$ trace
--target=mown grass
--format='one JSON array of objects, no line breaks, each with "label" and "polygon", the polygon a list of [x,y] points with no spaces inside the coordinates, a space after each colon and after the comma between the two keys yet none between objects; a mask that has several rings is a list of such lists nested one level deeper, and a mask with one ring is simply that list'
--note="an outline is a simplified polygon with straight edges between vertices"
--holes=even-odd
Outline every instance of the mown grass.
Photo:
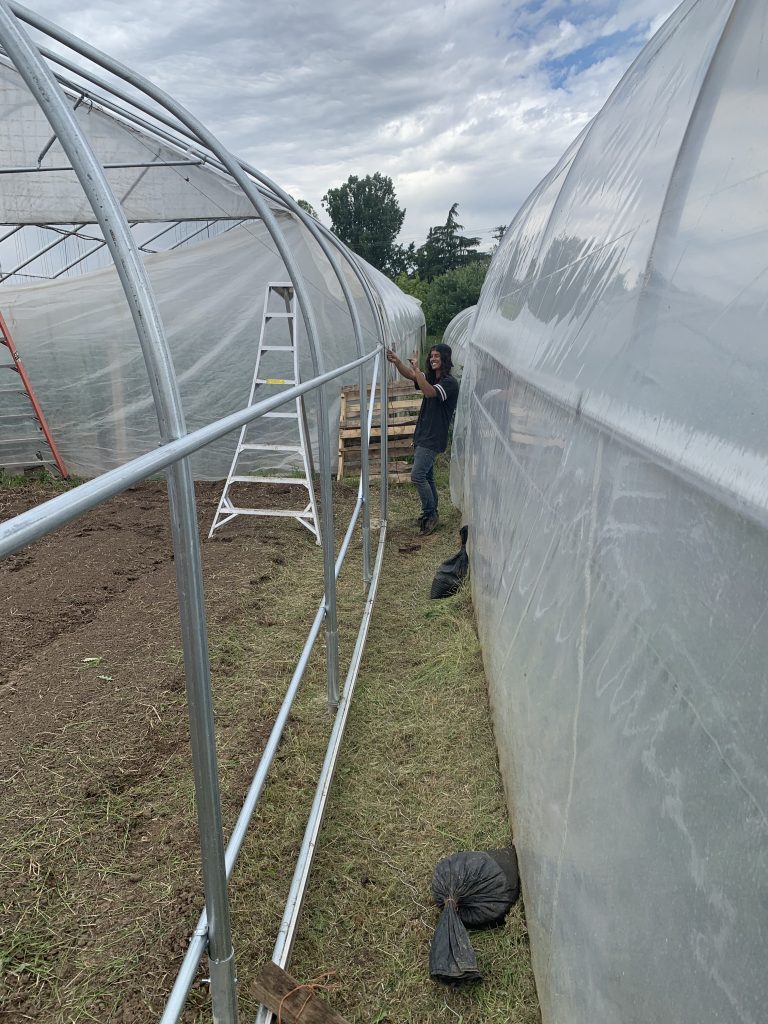
[{"label": "mown grass", "polygon": [[[468,588],[448,600],[430,601],[429,588],[437,564],[457,551],[459,518],[448,502],[445,460],[436,474],[442,497],[440,530],[420,541],[411,525],[418,507],[411,485],[391,487],[387,551],[368,642],[327,811],[290,969],[302,981],[333,971],[332,1004],[352,1022],[464,1021],[468,1024],[534,1024],[539,1018],[522,907],[516,907],[503,928],[471,935],[485,980],[467,988],[446,988],[428,976],[428,946],[438,916],[430,897],[431,874],[438,859],[454,851],[501,846],[510,838]],[[156,1020],[159,992],[168,993],[181,958],[159,963],[158,935],[173,927],[189,934],[201,905],[188,753],[186,743],[170,750],[161,774],[131,788],[131,795],[98,791],[89,803],[75,804],[71,793],[59,819],[42,821],[17,837],[20,847],[46,852],[36,862],[19,860],[19,869],[29,874],[30,905],[7,940],[1,971],[19,972],[56,991],[59,1007],[45,1022],[105,1019],[134,975],[122,952],[130,935],[108,934],[97,959],[84,938],[103,922],[83,920],[65,887],[68,868],[52,875],[39,861],[65,864],[94,830],[111,829],[116,856],[100,866],[105,875],[123,874],[137,912],[121,925],[142,936],[147,1013],[136,1015],[136,990],[130,1010],[133,1020]],[[320,549],[292,523],[269,524],[272,542],[255,541],[243,551],[253,568],[231,578],[240,602],[239,615],[210,623],[210,637],[224,821],[230,831],[323,591]],[[326,703],[324,648],[320,637],[232,880],[231,890],[242,1019],[252,1019],[257,1005],[250,986],[258,966],[270,957],[331,725]],[[354,642],[363,601],[359,544],[352,546],[339,587],[342,680]],[[127,824],[138,814],[154,823],[153,842],[166,842],[163,869],[152,877],[133,877],[126,855]],[[206,986],[195,985],[183,1020],[210,1020],[210,1005]],[[165,694],[162,718],[184,723],[184,693]],[[186,850],[166,838],[181,820],[188,821]],[[351,507],[355,489],[340,486],[340,506]],[[170,650],[160,672],[178,666],[179,652]],[[55,974],[67,953],[71,949],[66,974]],[[86,748],[78,772],[90,768]]]},{"label": "mown grass", "polygon": [[[293,960],[293,973],[304,979],[328,970],[336,971],[335,1006],[352,1021],[407,1022],[439,1020],[533,1024],[539,1016],[522,907],[517,906],[502,929],[472,934],[484,982],[454,989],[431,981],[428,974],[428,947],[438,914],[429,897],[432,872],[438,859],[455,851],[505,846],[511,839],[490,721],[485,681],[468,586],[452,599],[429,600],[430,581],[439,563],[458,549],[459,514],[447,503],[447,474],[444,460],[437,477],[442,496],[442,528],[430,538],[419,540],[410,525],[416,511],[414,488],[404,485],[392,487],[388,549],[364,661],[321,839]],[[422,545],[417,552],[400,552],[414,542]]]},{"label": "mown grass", "polygon": [[[430,582],[439,563],[458,549],[459,514],[448,506],[445,462],[437,476],[443,496],[442,527],[430,538],[418,539],[411,524],[417,511],[414,489],[408,485],[392,486],[387,551],[366,651],[319,843],[290,969],[303,982],[330,971],[335,982],[329,1001],[352,1022],[464,1021],[468,1024],[532,1024],[540,1020],[523,912],[518,904],[503,928],[472,935],[484,981],[460,989],[434,983],[428,976],[428,947],[438,914],[429,897],[432,872],[439,858],[458,850],[505,846],[511,839],[491,727],[485,682],[468,587],[448,600],[430,601]],[[244,1015],[250,1016],[257,1006],[249,990],[254,969],[270,955],[329,730],[322,685],[323,659],[317,652],[275,770],[260,805],[233,884],[234,922]],[[359,617],[358,552],[340,587],[340,600],[353,619],[343,633],[342,650],[348,657]],[[291,614],[280,622],[283,630],[305,599],[296,589],[290,591]],[[312,578],[309,562],[299,569],[304,579]],[[282,582],[289,587],[296,578],[295,567]],[[419,550],[400,552],[416,543]]]}]

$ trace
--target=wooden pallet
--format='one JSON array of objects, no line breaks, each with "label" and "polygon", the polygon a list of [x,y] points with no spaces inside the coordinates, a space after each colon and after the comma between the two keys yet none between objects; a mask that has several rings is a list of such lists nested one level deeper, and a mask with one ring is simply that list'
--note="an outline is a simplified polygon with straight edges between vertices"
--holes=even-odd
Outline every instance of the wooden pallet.
[{"label": "wooden pallet", "polygon": [[[405,480],[409,478],[410,466],[405,460],[412,454],[412,440],[422,400],[421,392],[416,390],[412,384],[396,382],[388,387],[388,442],[389,478],[395,480]],[[342,387],[340,406],[339,449],[337,477],[359,475],[361,464],[361,441],[360,392],[357,386]],[[369,444],[369,472],[372,477],[380,475],[381,432],[380,427],[380,402],[377,394],[374,405],[372,429]]]}]

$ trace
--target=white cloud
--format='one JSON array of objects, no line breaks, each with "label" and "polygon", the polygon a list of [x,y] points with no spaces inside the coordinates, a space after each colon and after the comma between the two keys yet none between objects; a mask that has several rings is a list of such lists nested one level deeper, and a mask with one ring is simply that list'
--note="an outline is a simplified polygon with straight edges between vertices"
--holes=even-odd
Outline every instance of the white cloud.
[{"label": "white cloud", "polygon": [[[389,0],[286,0],[270,7],[248,0],[221,2],[137,0],[133,3],[37,0],[36,10],[146,74],[192,110],[230,147],[295,195],[307,199],[320,211],[322,194],[351,175],[381,172],[390,175],[406,212],[403,240],[422,242],[430,225],[443,221],[452,202],[460,202],[460,220],[473,233],[489,239],[492,227],[510,221],[521,202],[606,98],[649,34],[670,12],[670,0],[415,0],[406,8]],[[578,55],[602,38],[610,50],[587,62]],[[548,61],[570,62],[574,64],[561,81],[548,73]]]}]

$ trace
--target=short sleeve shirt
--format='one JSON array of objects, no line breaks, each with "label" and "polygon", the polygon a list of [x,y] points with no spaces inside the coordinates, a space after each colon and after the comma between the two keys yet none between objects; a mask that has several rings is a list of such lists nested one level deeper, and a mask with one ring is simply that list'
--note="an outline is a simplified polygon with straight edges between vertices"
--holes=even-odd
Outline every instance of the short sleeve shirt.
[{"label": "short sleeve shirt", "polygon": [[450,423],[457,404],[459,389],[459,382],[449,374],[434,384],[437,395],[431,398],[424,396],[416,425],[413,441],[414,447],[423,446],[437,453],[445,451],[447,446]]}]

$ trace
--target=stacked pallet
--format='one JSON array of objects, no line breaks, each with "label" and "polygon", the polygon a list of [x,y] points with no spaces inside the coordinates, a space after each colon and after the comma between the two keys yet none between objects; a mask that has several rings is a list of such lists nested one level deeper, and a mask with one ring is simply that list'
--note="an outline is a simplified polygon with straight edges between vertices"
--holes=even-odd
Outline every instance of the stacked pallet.
[{"label": "stacked pallet", "polygon": [[[408,480],[411,466],[404,460],[412,453],[412,440],[422,400],[421,392],[408,382],[389,384],[387,406],[389,477],[394,480]],[[339,452],[337,478],[359,475],[361,463],[360,389],[355,386],[342,387],[340,407]],[[381,451],[381,428],[380,399],[377,391],[374,405],[372,429],[369,445],[369,464],[371,477],[380,475]],[[367,396],[370,403],[370,389]]]}]

